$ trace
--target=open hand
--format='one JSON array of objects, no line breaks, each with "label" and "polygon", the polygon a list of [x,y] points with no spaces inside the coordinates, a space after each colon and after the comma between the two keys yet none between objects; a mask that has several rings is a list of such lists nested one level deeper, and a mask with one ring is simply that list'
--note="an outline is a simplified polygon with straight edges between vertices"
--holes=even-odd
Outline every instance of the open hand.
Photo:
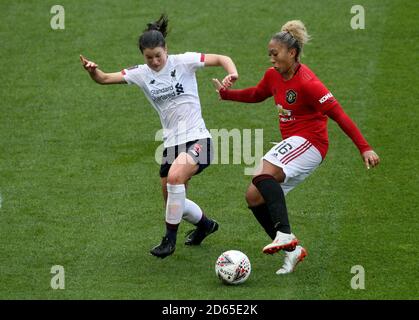
[{"label": "open hand", "polygon": [[212,81],[216,90],[216,91],[219,95],[219,99],[222,99],[220,93],[220,92],[222,89],[226,89],[221,82],[217,79],[212,79]]},{"label": "open hand", "polygon": [[218,91],[218,94],[221,89],[225,89],[225,88],[221,82],[217,79],[214,79],[213,77],[212,81],[216,90],[217,93]]}]

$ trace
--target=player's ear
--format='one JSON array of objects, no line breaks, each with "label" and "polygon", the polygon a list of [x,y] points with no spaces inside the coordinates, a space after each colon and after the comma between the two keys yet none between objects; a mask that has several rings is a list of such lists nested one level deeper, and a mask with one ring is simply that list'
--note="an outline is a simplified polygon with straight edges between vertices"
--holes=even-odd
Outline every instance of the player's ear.
[{"label": "player's ear", "polygon": [[297,49],[295,48],[290,48],[288,52],[290,57],[295,59],[295,58],[297,54]]}]

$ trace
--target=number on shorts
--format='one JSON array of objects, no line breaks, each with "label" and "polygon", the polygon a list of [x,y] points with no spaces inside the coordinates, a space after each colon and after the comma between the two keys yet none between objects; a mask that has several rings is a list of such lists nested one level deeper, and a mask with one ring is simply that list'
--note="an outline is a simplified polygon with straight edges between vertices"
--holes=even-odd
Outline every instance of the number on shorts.
[{"label": "number on shorts", "polygon": [[286,154],[288,152],[294,148],[288,143],[285,144],[283,144],[277,145],[279,146],[274,149],[276,150],[282,155]]}]

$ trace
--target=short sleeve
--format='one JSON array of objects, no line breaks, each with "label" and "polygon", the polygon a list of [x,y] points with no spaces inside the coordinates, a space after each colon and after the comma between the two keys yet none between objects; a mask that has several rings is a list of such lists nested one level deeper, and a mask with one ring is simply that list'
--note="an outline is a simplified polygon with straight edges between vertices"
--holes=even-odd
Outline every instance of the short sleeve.
[{"label": "short sleeve", "polygon": [[143,82],[141,75],[141,66],[139,65],[135,65],[137,66],[134,66],[121,70],[121,72],[127,84],[135,84],[139,86],[141,86]]},{"label": "short sleeve", "polygon": [[176,59],[178,60],[178,63],[185,65],[187,69],[194,73],[198,68],[203,68],[205,64],[205,54],[201,53],[191,52],[187,52],[183,54],[176,55]]},{"label": "short sleeve", "polygon": [[333,95],[329,90],[322,82],[318,80],[313,80],[315,81],[310,81],[306,83],[305,88],[305,93],[309,100],[308,103],[317,111],[322,113],[326,113],[336,105],[338,104],[337,100],[335,99]]}]

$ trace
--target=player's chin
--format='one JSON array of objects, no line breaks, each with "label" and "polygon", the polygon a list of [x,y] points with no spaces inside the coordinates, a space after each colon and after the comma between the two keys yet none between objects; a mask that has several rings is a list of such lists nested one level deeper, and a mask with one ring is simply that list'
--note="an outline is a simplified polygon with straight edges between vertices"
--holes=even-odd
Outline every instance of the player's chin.
[{"label": "player's chin", "polygon": [[151,66],[151,69],[156,72],[159,72],[162,68],[162,66]]}]

